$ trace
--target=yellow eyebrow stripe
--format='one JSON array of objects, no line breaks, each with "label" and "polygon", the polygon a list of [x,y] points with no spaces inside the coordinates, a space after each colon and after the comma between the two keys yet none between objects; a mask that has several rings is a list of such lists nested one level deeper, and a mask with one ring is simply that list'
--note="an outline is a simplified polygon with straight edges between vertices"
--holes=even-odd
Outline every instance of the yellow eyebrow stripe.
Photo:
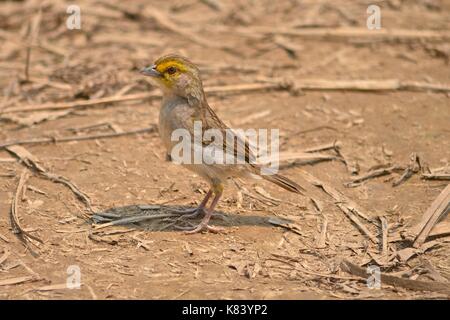
[{"label": "yellow eyebrow stripe", "polygon": [[186,71],[187,69],[185,65],[177,61],[168,61],[160,63],[156,66],[156,70],[162,73],[164,73],[167,69],[168,68],[172,66],[176,67],[178,70],[182,71]]}]

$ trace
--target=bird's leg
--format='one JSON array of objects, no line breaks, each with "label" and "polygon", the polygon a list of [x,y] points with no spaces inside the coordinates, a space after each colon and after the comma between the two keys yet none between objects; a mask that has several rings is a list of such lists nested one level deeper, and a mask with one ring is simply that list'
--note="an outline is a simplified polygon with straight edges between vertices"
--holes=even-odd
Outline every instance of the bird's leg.
[{"label": "bird's leg", "polygon": [[213,227],[208,225],[209,222],[215,208],[222,194],[223,190],[223,186],[221,184],[217,186],[214,186],[213,188],[215,196],[212,202],[210,207],[206,210],[204,218],[202,220],[199,225],[191,229],[192,230],[185,231],[186,234],[192,234],[201,232],[204,230],[206,230],[217,233],[221,231],[222,229],[223,228]]},{"label": "bird's leg", "polygon": [[180,210],[172,210],[170,211],[176,214],[180,214],[183,218],[194,218],[201,214],[205,212],[205,207],[213,193],[212,189],[210,189],[200,204],[197,208],[184,209]]}]

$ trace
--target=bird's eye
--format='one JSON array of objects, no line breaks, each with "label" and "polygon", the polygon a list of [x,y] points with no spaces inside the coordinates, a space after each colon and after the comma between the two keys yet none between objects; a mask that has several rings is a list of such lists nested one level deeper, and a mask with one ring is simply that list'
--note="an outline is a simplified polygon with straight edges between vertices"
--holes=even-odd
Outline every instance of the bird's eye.
[{"label": "bird's eye", "polygon": [[177,70],[176,67],[172,66],[167,69],[168,74],[172,75],[176,73]]}]

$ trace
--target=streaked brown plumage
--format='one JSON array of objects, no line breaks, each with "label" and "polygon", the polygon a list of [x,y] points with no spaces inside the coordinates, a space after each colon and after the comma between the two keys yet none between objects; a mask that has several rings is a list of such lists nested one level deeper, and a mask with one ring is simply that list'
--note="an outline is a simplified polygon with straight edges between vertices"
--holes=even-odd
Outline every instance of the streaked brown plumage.
[{"label": "streaked brown plumage", "polygon": [[[159,128],[161,138],[169,153],[177,142],[171,140],[172,132],[177,129],[187,129],[193,136],[194,128],[194,121],[201,121],[203,131],[210,129],[215,129],[222,133],[226,138],[231,131],[220,119],[210,107],[205,96],[199,70],[192,62],[182,56],[171,54],[160,58],[151,66],[143,69],[141,73],[152,77],[163,91],[163,98],[159,121]],[[183,164],[189,169],[195,172],[208,181],[212,187],[198,208],[190,212],[196,214],[206,211],[202,222],[194,228],[190,229],[187,233],[195,233],[203,230],[218,231],[218,229],[208,225],[211,216],[223,191],[224,183],[228,177],[252,177],[259,176],[291,192],[301,193],[303,188],[291,180],[278,174],[266,175],[261,175],[261,166],[254,163],[255,157],[245,139],[234,135],[233,142],[233,157],[243,160],[244,164],[208,164],[203,162],[199,164]],[[202,146],[211,146],[217,150],[226,153],[230,142],[224,137],[223,141],[202,140]],[[205,210],[207,202],[214,193],[214,198],[209,208]],[[245,153],[239,152],[243,149]]]}]

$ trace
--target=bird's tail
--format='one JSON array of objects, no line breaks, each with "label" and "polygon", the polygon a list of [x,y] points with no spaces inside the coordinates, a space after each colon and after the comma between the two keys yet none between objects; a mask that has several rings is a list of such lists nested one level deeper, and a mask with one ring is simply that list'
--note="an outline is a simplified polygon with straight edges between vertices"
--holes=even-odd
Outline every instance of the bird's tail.
[{"label": "bird's tail", "polygon": [[261,175],[261,177],[283,188],[284,189],[295,193],[304,194],[305,189],[303,188],[295,182],[281,175],[277,174],[273,174],[269,175]]}]

